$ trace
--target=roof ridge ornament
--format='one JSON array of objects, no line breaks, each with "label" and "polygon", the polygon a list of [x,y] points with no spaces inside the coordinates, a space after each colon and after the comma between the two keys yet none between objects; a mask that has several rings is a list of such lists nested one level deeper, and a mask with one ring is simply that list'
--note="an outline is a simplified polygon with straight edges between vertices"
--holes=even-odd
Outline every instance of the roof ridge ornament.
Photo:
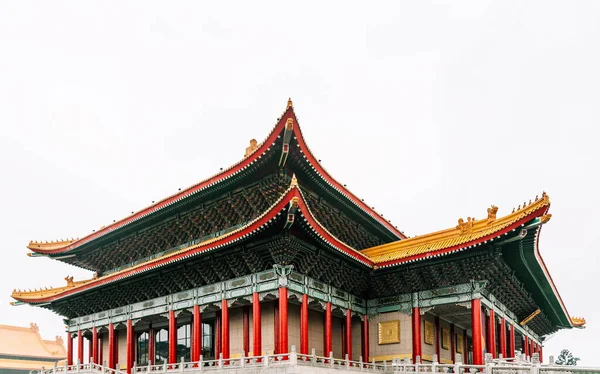
[{"label": "roof ridge ornament", "polygon": [[292,175],[290,186],[291,187],[297,187],[299,186],[297,178],[294,172]]},{"label": "roof ridge ornament", "polygon": [[498,207],[492,204],[490,208],[487,208],[488,218],[487,216],[488,224],[491,223],[496,220],[497,215]]},{"label": "roof ridge ornament", "polygon": [[292,108],[293,110],[293,104],[291,98],[288,99],[286,110],[287,109]]},{"label": "roof ridge ornament", "polygon": [[258,143],[256,139],[254,139],[254,138],[249,141],[250,145],[246,148],[244,158],[246,158],[248,157],[256,151],[262,144],[263,143]]}]

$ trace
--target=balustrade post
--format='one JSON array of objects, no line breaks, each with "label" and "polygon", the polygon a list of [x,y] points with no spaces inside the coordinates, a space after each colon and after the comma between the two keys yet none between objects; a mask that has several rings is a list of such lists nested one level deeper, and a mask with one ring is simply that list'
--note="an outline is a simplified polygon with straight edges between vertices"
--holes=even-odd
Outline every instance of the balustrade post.
[{"label": "balustrade post", "polygon": [[334,362],[333,353],[331,350],[329,355],[330,363],[330,367],[333,368],[334,368]]},{"label": "balustrade post", "polygon": [[263,365],[264,367],[268,367],[269,365],[269,358],[268,349],[265,349],[265,353],[263,359]]},{"label": "balustrade post", "polygon": [[295,367],[297,364],[297,357],[296,346],[294,345],[291,346],[291,351],[289,356],[290,362],[290,366]]},{"label": "balustrade post", "polygon": [[361,371],[363,371],[363,360],[362,356],[363,355],[359,356],[359,363]]},{"label": "balustrade post", "polygon": [[492,362],[493,356],[491,353],[486,353],[484,357],[485,371],[486,374],[493,374],[492,366],[493,360]]},{"label": "balustrade post", "polygon": [[462,354],[458,353],[455,356],[455,361],[453,369],[453,373],[457,373],[456,374],[460,373],[460,367],[462,364]]},{"label": "balustrade post", "polygon": [[55,361],[53,364],[53,368],[52,370],[53,374],[56,374],[57,368],[57,364]]},{"label": "balustrade post", "polygon": [[222,351],[219,355],[218,363],[218,367],[221,368],[223,368],[223,354]]},{"label": "balustrade post", "polygon": [[185,364],[184,357],[181,357],[180,361],[180,365],[179,369],[180,373],[183,373]]},{"label": "balustrade post", "polygon": [[245,357],[246,355],[244,350],[242,350],[241,355],[240,367],[244,367],[245,365]]},{"label": "balustrade post", "polygon": [[349,357],[347,352],[345,355],[345,365],[347,369],[349,366]]},{"label": "balustrade post", "polygon": [[80,367],[80,362],[79,357],[76,361],[76,373],[79,373]]},{"label": "balustrade post", "polygon": [[199,366],[199,371],[202,371],[203,369],[204,364],[203,363],[203,355],[201,354],[199,358],[199,363],[198,368]]},{"label": "balustrade post", "polygon": [[166,360],[163,365],[163,372],[166,373],[167,373],[167,365]]}]

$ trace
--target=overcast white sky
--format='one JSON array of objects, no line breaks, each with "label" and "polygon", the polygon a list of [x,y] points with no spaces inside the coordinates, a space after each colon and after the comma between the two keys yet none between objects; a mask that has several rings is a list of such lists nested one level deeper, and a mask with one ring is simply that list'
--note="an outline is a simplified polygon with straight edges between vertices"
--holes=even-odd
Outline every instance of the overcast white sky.
[{"label": "overcast white sky", "polygon": [[45,338],[65,334],[61,317],[40,308],[8,306],[12,289],[63,285],[66,274],[82,279],[90,273],[45,259],[26,257],[28,241],[80,236],[207,177],[241,159],[250,138],[265,139],[291,95],[308,144],[330,173],[411,236],[454,226],[459,217],[485,217],[488,205],[498,204],[501,216],[545,190],[551,197],[553,218],[542,231],[540,249],[571,315],[586,317],[589,327],[585,330],[563,331],[546,343],[545,357],[567,347],[589,365],[596,364],[600,317],[598,295],[599,190],[600,62],[600,1],[485,1],[465,2],[392,1],[388,2],[259,2],[48,2],[0,1],[0,93],[1,227],[0,324],[26,325],[37,321]]}]

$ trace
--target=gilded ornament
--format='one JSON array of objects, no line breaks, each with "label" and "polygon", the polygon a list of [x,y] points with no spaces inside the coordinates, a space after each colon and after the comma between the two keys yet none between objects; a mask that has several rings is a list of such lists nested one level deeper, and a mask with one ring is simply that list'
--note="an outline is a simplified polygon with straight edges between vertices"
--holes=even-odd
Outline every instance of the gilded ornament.
[{"label": "gilded ornament", "polygon": [[463,335],[461,334],[457,334],[456,337],[456,352],[459,353],[463,353],[464,342]]},{"label": "gilded ornament", "polygon": [[488,221],[491,221],[496,220],[496,216],[498,209],[498,207],[494,205],[491,206],[491,207],[487,209],[488,217]]},{"label": "gilded ornament", "polygon": [[73,276],[68,276],[64,278],[67,283],[67,287],[73,287],[74,285]]},{"label": "gilded ornament", "polygon": [[434,344],[435,336],[434,326],[432,322],[428,321],[425,321],[425,331],[424,342],[427,344],[432,345]]},{"label": "gilded ornament", "polygon": [[553,214],[545,214],[540,217],[541,223],[544,224],[546,223],[551,219],[552,215]]},{"label": "gilded ornament", "polygon": [[259,144],[258,144],[256,139],[252,139],[251,138],[249,147],[247,147],[245,153],[244,158],[246,158],[253,153],[259,148]]},{"label": "gilded ornament", "polygon": [[449,349],[450,347],[450,342],[451,336],[450,338],[450,333],[449,329],[445,328],[442,328],[441,332],[442,342],[441,347],[442,345],[442,349]]},{"label": "gilded ornament", "polygon": [[393,321],[379,322],[378,325],[378,344],[382,345],[387,344],[391,344],[400,343],[400,320],[391,320]]}]

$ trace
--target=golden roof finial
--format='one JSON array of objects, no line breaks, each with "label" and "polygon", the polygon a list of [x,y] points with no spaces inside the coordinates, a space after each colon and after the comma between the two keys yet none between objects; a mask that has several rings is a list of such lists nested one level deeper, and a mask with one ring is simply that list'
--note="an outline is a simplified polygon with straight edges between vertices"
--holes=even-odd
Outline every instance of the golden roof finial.
[{"label": "golden roof finial", "polygon": [[246,158],[253,153],[259,148],[259,144],[258,144],[256,139],[251,139],[250,142],[250,144],[246,149],[245,153],[244,158]]},{"label": "golden roof finial", "polygon": [[488,218],[487,216],[488,221],[492,221],[496,219],[497,211],[498,211],[498,207],[492,204],[490,208],[487,208]]},{"label": "golden roof finial", "polygon": [[287,104],[287,108],[285,109],[293,108],[293,104],[291,98],[289,98]]},{"label": "golden roof finial", "polygon": [[290,186],[293,187],[298,187],[298,181],[296,176],[295,173],[292,176],[291,182]]}]

